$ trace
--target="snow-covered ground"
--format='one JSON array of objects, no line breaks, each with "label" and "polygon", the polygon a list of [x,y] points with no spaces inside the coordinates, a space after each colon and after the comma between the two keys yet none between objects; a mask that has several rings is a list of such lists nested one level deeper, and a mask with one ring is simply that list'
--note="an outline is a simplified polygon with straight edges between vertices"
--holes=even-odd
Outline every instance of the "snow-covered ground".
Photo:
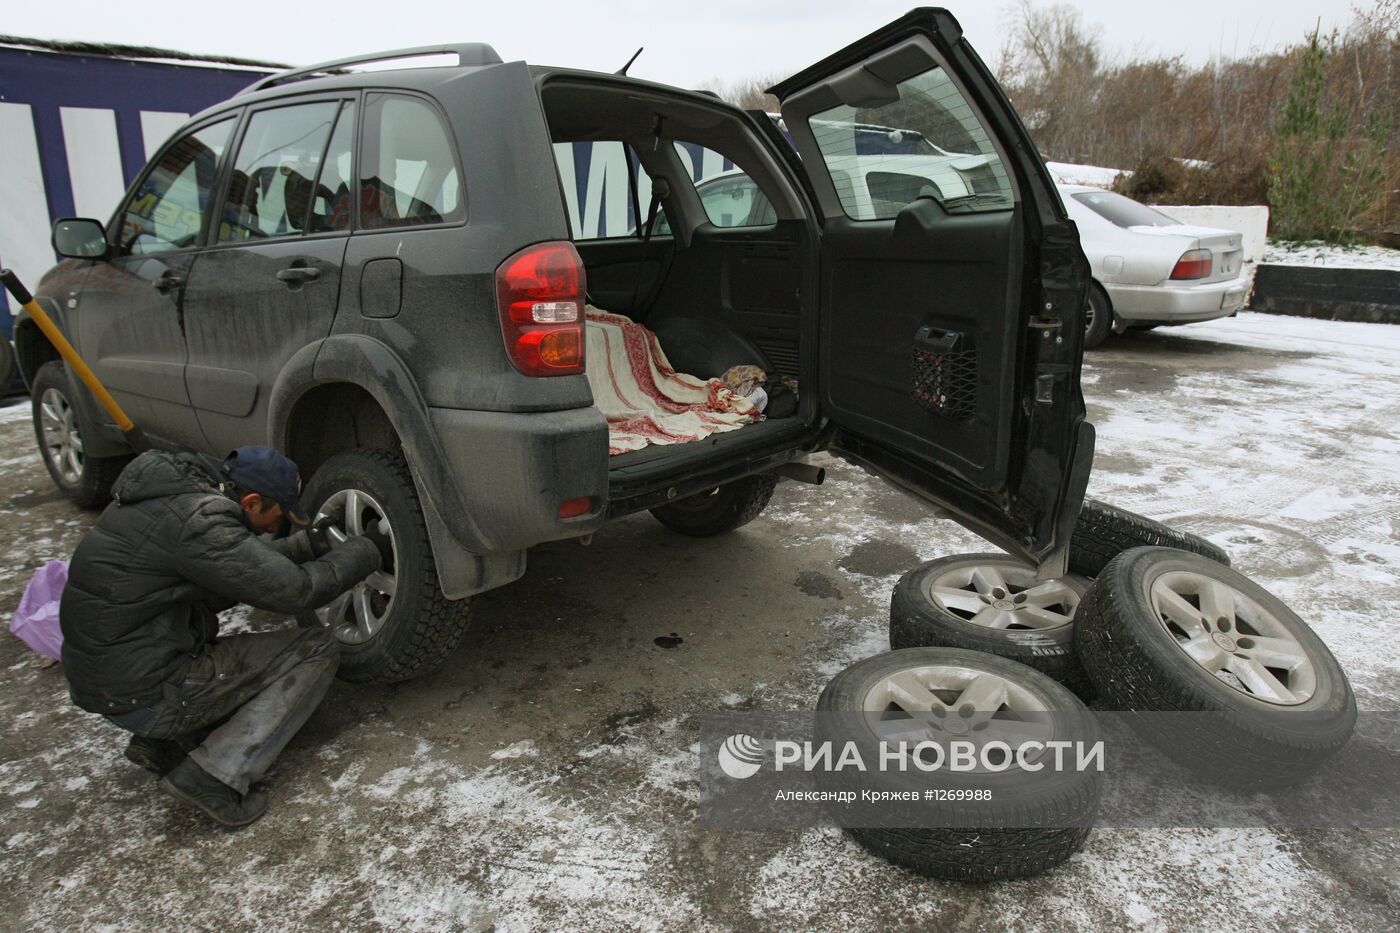
[{"label": "snow-covered ground", "polygon": [[1270,240],[1263,259],[1265,263],[1276,264],[1318,266],[1332,268],[1400,270],[1400,250],[1374,245],[1340,247],[1314,242],[1303,244]]},{"label": "snow-covered ground", "polygon": [[1098,166],[1053,162],[1047,162],[1046,164],[1056,182],[1063,184],[1082,185],[1104,188],[1110,188],[1119,175],[1132,175],[1130,171]]},{"label": "snow-covered ground", "polygon": [[[42,667],[16,640],[0,637],[0,871],[4,924],[24,930],[664,930],[915,929],[938,930],[1393,930],[1400,897],[1400,833],[1267,829],[1095,830],[1082,854],[1040,879],[970,887],[924,880],[879,861],[836,830],[714,833],[697,824],[697,714],[718,709],[808,710],[827,679],[850,662],[886,650],[888,598],[899,575],[925,559],[990,547],[874,478],[832,459],[824,487],[784,483],[761,518],[726,539],[682,540],[641,514],[606,527],[587,549],[563,542],[533,550],[526,579],[478,599],[466,641],[438,675],[391,687],[337,685],[271,775],[269,816],[241,833],[217,832],[161,795],[145,775],[121,759],[119,730],[70,706],[59,669]],[[1237,318],[1116,338],[1087,358],[1083,388],[1100,438],[1090,494],[1201,533],[1231,550],[1236,565],[1311,621],[1348,671],[1363,709],[1400,709],[1400,656],[1393,617],[1400,591],[1400,328],[1244,314]],[[93,518],[57,497],[35,458],[29,426],[15,409],[0,409],[0,611],[11,610],[35,565],[69,553]],[[237,629],[278,623],[258,613],[237,613]]]}]

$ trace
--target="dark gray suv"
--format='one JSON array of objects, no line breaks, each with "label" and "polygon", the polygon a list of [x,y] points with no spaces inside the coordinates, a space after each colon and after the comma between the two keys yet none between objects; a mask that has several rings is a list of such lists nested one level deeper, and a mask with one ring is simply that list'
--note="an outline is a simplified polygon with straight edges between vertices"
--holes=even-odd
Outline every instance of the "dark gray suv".
[{"label": "dark gray suv", "polygon": [[[393,538],[394,560],[381,574],[305,621],[330,625],[344,644],[344,677],[387,682],[431,671],[452,651],[467,621],[468,597],[521,577],[531,545],[590,535],[610,519],[645,509],[681,533],[715,535],[752,520],[769,501],[779,469],[811,452],[829,448],[931,503],[1009,552],[1059,574],[1086,485],[1094,445],[1079,386],[1087,264],[1050,178],[1018,117],[947,11],[918,10],[774,87],[791,144],[769,118],[702,94],[615,75],[503,62],[488,45],[401,50],[276,74],[192,119],[149,163],[110,222],[64,219],[54,229],[61,261],[36,294],[127,412],[158,445],[217,453],[259,442],[287,451],[308,478],[305,503],[350,536],[376,523]],[[609,455],[609,423],[594,404],[584,360],[584,302],[646,323],[680,369],[709,379],[742,362],[797,381],[797,412],[697,441]],[[53,481],[79,504],[99,504],[128,454],[121,436],[28,319],[18,320],[15,345],[34,400],[36,434]],[[900,126],[957,154],[966,185],[955,197],[897,172],[899,133]],[[761,213],[708,211],[695,187],[697,161],[715,158],[746,176],[771,207]],[[582,183],[574,153],[583,142],[619,153]],[[579,205],[599,183],[626,200],[626,211],[606,216]],[[426,54],[456,55],[451,66],[422,67]],[[393,59],[401,68],[356,72],[355,66]]]}]

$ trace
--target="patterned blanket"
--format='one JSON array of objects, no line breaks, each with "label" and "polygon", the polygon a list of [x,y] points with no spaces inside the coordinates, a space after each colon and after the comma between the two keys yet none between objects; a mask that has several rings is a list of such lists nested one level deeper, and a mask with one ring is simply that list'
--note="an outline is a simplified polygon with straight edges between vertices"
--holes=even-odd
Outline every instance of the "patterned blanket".
[{"label": "patterned blanket", "polygon": [[587,306],[586,372],[596,406],[603,412],[609,423],[609,454],[616,455],[654,444],[665,445],[699,440],[714,433],[735,430],[759,419],[755,404],[715,379],[706,380],[674,372],[652,331],[626,317]]}]

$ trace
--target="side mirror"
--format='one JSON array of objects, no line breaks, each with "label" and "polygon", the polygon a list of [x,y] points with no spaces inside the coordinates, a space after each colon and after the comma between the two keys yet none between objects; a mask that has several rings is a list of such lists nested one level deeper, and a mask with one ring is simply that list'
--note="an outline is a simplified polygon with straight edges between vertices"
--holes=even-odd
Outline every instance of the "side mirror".
[{"label": "side mirror", "polygon": [[84,259],[102,259],[108,254],[108,246],[105,229],[98,221],[86,218],[67,218],[56,221],[53,229],[52,244],[56,252],[62,257]]}]

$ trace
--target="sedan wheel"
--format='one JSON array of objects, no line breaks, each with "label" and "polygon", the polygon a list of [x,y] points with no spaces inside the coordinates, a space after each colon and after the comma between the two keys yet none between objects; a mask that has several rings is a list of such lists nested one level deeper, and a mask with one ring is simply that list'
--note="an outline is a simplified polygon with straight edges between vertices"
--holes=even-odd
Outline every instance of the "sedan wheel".
[{"label": "sedan wheel", "polygon": [[1095,284],[1090,284],[1085,312],[1086,327],[1084,345],[1086,350],[1095,348],[1102,344],[1113,331],[1113,313],[1106,294]]}]

